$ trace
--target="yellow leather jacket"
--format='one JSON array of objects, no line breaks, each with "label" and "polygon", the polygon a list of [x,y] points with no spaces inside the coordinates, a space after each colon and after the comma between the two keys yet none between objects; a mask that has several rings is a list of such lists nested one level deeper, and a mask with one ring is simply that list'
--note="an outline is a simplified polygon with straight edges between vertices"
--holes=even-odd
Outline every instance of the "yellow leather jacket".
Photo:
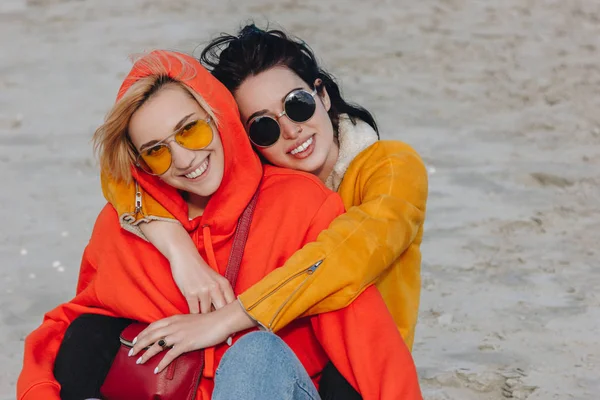
[{"label": "yellow leather jacket", "polygon": [[[278,331],[296,318],[337,310],[351,303],[365,288],[374,283],[380,291],[408,347],[412,350],[420,298],[420,268],[421,260],[420,245],[422,241],[428,186],[426,167],[414,149],[400,141],[378,141],[361,152],[349,164],[338,189],[347,211],[332,222],[329,228],[321,233],[316,241],[297,251],[286,263],[239,296],[240,301],[250,315],[269,331]],[[123,227],[136,232],[135,225],[144,220],[167,220],[171,218],[167,211],[147,194],[136,191],[134,184],[127,185],[102,177],[103,193],[118,211]]]}]

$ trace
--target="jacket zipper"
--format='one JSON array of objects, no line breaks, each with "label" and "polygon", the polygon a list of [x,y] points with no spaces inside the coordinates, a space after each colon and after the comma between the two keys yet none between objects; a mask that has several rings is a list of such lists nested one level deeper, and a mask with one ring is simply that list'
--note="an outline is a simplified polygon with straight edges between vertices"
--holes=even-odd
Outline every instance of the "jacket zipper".
[{"label": "jacket zipper", "polygon": [[136,215],[142,211],[142,194],[139,188],[137,181],[136,180],[135,187],[136,192],[135,195],[135,213]]},{"label": "jacket zipper", "polygon": [[323,259],[318,261],[312,265],[308,268],[297,273],[288,278],[287,279],[258,300],[253,304],[247,308],[248,313],[249,312],[280,289],[291,281],[304,274],[308,275],[296,288],[284,302],[280,305],[275,314],[269,323],[267,327],[270,331],[273,323],[277,317],[284,307],[288,304],[290,300],[295,294],[306,282],[309,278],[317,269],[321,265],[324,260]]}]

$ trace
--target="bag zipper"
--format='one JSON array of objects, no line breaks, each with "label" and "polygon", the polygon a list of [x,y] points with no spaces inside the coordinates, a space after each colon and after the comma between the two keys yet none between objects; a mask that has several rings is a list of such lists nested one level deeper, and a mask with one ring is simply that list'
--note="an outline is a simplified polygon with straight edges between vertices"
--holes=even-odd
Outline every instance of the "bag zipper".
[{"label": "bag zipper", "polygon": [[269,323],[266,327],[270,332],[273,324],[277,317],[283,309],[289,302],[291,299],[323,262],[323,259],[318,261],[306,269],[296,273],[288,278],[283,282],[273,289],[268,293],[259,299],[253,304],[246,309],[249,312],[280,289],[291,281],[302,275],[307,274],[306,278],[301,282],[281,305],[280,305],[275,314]]}]

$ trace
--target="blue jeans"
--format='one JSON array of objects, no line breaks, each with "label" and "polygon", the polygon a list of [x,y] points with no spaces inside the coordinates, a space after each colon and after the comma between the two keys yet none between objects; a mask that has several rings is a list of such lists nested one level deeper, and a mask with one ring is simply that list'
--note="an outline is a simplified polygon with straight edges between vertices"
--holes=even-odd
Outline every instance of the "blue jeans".
[{"label": "blue jeans", "polygon": [[229,400],[233,399],[258,400],[316,400],[321,399],[307,372],[297,357],[284,341],[274,334],[257,330],[241,337],[224,355],[215,374],[215,386],[212,397],[213,400]]}]

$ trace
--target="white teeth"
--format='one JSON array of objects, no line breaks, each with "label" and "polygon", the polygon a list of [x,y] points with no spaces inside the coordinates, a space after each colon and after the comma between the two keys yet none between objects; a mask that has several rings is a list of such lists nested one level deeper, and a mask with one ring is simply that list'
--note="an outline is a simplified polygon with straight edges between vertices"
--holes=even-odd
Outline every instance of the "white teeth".
[{"label": "white teeth", "polygon": [[308,140],[296,148],[291,151],[290,154],[294,155],[299,153],[305,150],[312,144],[313,140],[313,139],[311,136]]},{"label": "white teeth", "polygon": [[190,173],[185,175],[188,179],[193,179],[201,175],[205,172],[208,167],[209,162],[208,157],[196,170]]}]

